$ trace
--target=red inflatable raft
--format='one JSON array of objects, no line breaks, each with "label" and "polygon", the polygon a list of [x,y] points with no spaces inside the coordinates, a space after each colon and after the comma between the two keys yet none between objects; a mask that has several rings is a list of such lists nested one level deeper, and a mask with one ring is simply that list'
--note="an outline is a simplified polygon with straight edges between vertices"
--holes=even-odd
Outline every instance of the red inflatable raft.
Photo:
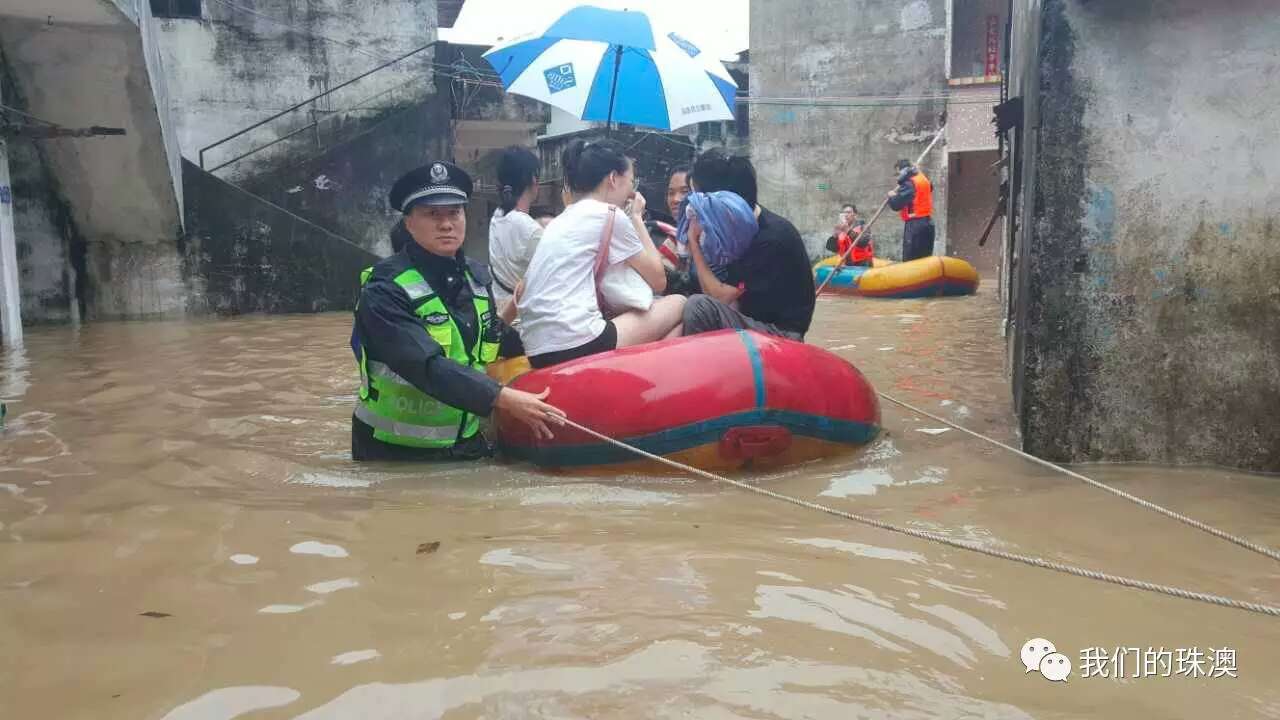
[{"label": "red inflatable raft", "polygon": [[[877,395],[862,374],[847,361],[818,347],[748,331],[727,330],[606,352],[539,370],[529,370],[523,357],[492,365],[490,373],[519,389],[537,393],[550,387],[549,402],[564,410],[573,421],[636,447],[706,469],[729,469],[746,465],[777,466],[826,456],[865,444],[878,434],[880,417]],[[578,468],[636,462],[636,455],[569,427],[556,428],[553,441],[538,441],[524,424],[498,415],[496,422],[499,443],[506,455],[548,468]]]}]

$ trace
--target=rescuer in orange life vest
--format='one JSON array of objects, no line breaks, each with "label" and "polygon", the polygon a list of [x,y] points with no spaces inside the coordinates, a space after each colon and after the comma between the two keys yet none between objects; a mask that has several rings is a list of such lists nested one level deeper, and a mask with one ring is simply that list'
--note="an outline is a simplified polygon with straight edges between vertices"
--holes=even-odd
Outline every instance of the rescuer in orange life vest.
[{"label": "rescuer in orange life vest", "polygon": [[898,177],[898,188],[888,193],[888,203],[890,208],[898,210],[905,224],[902,251],[902,261],[908,261],[932,255],[935,236],[935,228],[932,218],[932,188],[929,179],[906,159],[897,161]]},{"label": "rescuer in orange life vest", "polygon": [[[874,254],[874,249],[870,234],[863,232],[865,224],[859,216],[856,206],[851,203],[847,203],[842,206],[838,221],[826,245],[829,250],[844,258],[846,265],[871,267]],[[845,253],[849,250],[850,245],[854,245],[852,251],[845,257]]]}]

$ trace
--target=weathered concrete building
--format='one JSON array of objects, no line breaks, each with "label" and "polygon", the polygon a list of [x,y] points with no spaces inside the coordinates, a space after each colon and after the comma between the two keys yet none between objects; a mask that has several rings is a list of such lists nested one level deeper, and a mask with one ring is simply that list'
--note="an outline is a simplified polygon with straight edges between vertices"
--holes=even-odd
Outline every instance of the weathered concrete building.
[{"label": "weathered concrete building", "polygon": [[1014,4],[1010,95],[1023,103],[1022,123],[1011,132],[1012,220],[1005,242],[1011,251],[1010,363],[1025,447],[1040,456],[1063,461],[1114,459],[1207,463],[1280,471],[1280,142],[1278,38],[1280,18],[1271,0],[1206,4],[1197,0],[1127,3],[1080,0],[1020,0]]},{"label": "weathered concrete building", "polygon": [[[349,306],[359,268],[339,285],[325,285],[340,273],[308,272],[308,252],[364,264],[389,250],[386,233],[394,221],[384,194],[399,174],[429,157],[452,157],[451,74],[438,72],[435,54],[437,0],[259,0],[251,4],[214,0],[95,0],[90,2],[11,0],[0,5],[1,92],[12,192],[5,188],[13,255],[0,278],[12,278],[25,323]],[[94,125],[121,128],[123,136],[34,138],[22,123],[64,131]],[[305,297],[281,298],[281,278],[290,271],[319,284]],[[294,258],[282,264],[263,265],[263,257]]]},{"label": "weathered concrete building", "polygon": [[[13,181],[0,177],[0,231],[10,252],[0,254],[0,290],[11,294],[0,328],[28,323],[220,313],[309,311],[351,307],[359,268],[390,252],[388,233],[399,217],[386,204],[386,193],[399,174],[432,158],[452,159],[476,177],[476,201],[469,210],[468,252],[485,258],[488,219],[497,199],[492,184],[495,155],[506,144],[536,145],[552,119],[546,105],[504,93],[478,47],[437,43],[439,25],[452,25],[464,3],[438,0],[135,0],[8,0],[0,4],[1,120],[6,132],[28,115],[70,128],[94,125],[122,128],[124,135],[46,139],[12,136],[4,152]],[[686,129],[691,145],[734,144],[744,140],[732,123]],[[560,198],[548,176],[547,200],[554,205]]]},{"label": "weathered concrete building", "polygon": [[[398,175],[431,157],[447,156],[452,147],[447,86],[441,89],[436,66],[437,3],[433,0],[260,0],[251,6],[222,0],[155,0],[156,25],[170,86],[171,110],[184,159],[225,182],[195,182],[192,168],[183,173],[189,184],[213,195],[194,202],[186,237],[192,292],[189,313],[332,309],[350,306],[357,270],[326,272],[323,257],[363,258],[354,264],[367,263],[389,252],[388,230],[397,219],[386,205],[386,193]],[[289,253],[277,255],[279,263],[251,262],[255,253],[271,258],[277,246],[298,243],[303,255],[291,263]],[[281,278],[301,273],[315,286],[308,294],[304,279],[295,283],[299,294],[280,295]],[[200,208],[232,207],[246,206],[233,223]]]},{"label": "weathered concrete building", "polygon": [[[901,158],[916,159],[939,130],[944,113],[949,120],[945,141],[920,165],[935,186],[934,219],[939,231],[934,251],[969,258],[987,277],[994,277],[999,264],[998,242],[978,249],[977,241],[995,207],[998,182],[995,167],[997,144],[990,124],[991,106],[998,101],[1000,76],[996,64],[1002,49],[1007,10],[1002,0],[836,0],[771,2],[756,0],[751,7],[751,154],[760,176],[762,201],[792,220],[805,236],[814,255],[819,254],[842,203],[854,202],[866,217],[875,211],[896,181],[895,162]],[[902,221],[888,211],[876,224],[877,254],[899,257]]]},{"label": "weathered concrete building", "polygon": [[[164,315],[183,309],[185,298],[181,256],[176,243],[182,231],[182,194],[177,145],[168,113],[167,90],[148,3],[125,0],[105,2],[11,0],[0,6],[0,86],[8,151],[4,153],[12,184],[2,192],[14,234],[0,239],[14,248],[15,273],[6,269],[6,308],[16,296],[24,317],[37,321],[103,317]],[[78,136],[70,132],[97,125],[123,130],[124,135]]]}]

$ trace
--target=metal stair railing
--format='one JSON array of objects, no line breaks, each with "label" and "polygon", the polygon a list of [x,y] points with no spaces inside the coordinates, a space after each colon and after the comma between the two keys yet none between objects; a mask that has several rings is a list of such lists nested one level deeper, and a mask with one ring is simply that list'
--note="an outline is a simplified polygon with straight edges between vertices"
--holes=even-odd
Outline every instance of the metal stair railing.
[{"label": "metal stair railing", "polygon": [[[354,110],[366,110],[375,109],[366,106],[370,101],[384,97],[420,80],[420,77],[411,77],[400,83],[357,101],[350,107],[335,111],[317,107],[318,102],[332,97],[337,92],[354,85],[362,80],[437,46],[442,41],[433,41],[425,45],[403,54],[341,83],[321,93],[300,102],[201,148],[198,153],[198,164],[201,169],[212,173],[227,167],[245,158],[298,136],[309,130],[318,130],[321,123]],[[312,121],[238,154],[231,158],[212,167],[206,167],[206,154],[211,151],[308,106],[312,113]],[[329,113],[327,118],[318,118],[320,113]]]}]

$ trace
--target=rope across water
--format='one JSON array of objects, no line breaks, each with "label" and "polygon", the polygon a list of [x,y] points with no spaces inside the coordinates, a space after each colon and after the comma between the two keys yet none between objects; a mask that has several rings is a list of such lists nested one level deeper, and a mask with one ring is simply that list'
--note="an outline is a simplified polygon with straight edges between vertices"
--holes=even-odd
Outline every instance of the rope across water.
[{"label": "rope across water", "polygon": [[[1007,552],[952,538],[937,533],[906,527],[837,509],[756,486],[712,473],[656,455],[612,438],[566,418],[565,424],[598,439],[643,457],[710,480],[727,484],[749,492],[893,532],[997,558],[1014,561],[1063,573],[1184,599],[1193,600],[1280,618],[1280,608],[1110,574],[1026,555]],[[1216,531],[1239,544],[1246,542],[1222,532]],[[887,400],[907,406],[881,393]],[[1102,483],[1095,484],[1107,488]]]},{"label": "rope across water", "polygon": [[1008,445],[968,429],[902,401],[882,393],[878,393],[881,397],[904,408],[956,429],[1020,456],[1035,463],[1062,473],[1146,508],[1262,555],[1280,561],[1280,551],[1242,537],[1237,536],[1118,489],[1053,463],[1034,456]]}]

